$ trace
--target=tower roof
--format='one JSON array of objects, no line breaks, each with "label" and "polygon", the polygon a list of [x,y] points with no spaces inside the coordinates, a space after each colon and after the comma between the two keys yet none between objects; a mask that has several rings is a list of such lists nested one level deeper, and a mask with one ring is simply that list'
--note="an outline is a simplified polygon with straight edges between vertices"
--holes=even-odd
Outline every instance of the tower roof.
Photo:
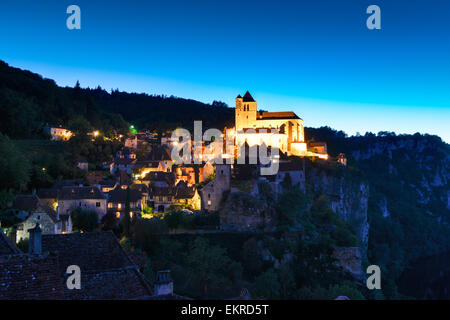
[{"label": "tower roof", "polygon": [[242,98],[240,94],[235,98],[237,99]]},{"label": "tower roof", "polygon": [[249,92],[250,91],[247,91],[244,96],[243,98],[243,102],[255,102],[255,101],[252,96]]}]

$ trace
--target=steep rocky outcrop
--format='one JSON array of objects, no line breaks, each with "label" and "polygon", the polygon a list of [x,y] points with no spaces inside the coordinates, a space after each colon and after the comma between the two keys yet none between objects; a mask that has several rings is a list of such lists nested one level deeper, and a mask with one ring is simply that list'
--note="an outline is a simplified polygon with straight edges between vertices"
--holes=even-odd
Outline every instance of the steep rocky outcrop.
[{"label": "steep rocky outcrop", "polygon": [[364,254],[367,248],[369,225],[367,216],[369,193],[369,188],[368,184],[359,179],[350,179],[343,176],[339,177],[323,169],[319,166],[308,168],[307,173],[307,184],[310,185],[314,192],[324,194],[328,197],[331,207],[338,215],[341,219],[351,224],[356,233],[357,237],[360,241],[362,250]]}]

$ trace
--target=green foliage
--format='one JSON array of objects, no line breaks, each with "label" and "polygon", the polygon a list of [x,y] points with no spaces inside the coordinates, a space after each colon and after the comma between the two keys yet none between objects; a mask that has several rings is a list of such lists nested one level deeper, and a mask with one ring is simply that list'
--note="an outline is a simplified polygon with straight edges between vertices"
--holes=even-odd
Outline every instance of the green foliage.
[{"label": "green foliage", "polygon": [[277,274],[274,269],[269,269],[263,273],[258,276],[255,281],[255,295],[262,298],[269,299],[280,299],[280,291],[281,287],[278,279]]},{"label": "green foliage", "polygon": [[133,227],[133,232],[132,236],[134,247],[140,248],[146,252],[151,256],[151,255],[158,246],[160,241],[160,236],[167,233],[168,231],[167,225],[161,219],[157,218],[151,219],[138,219]]},{"label": "green foliage", "polygon": [[6,190],[2,189],[4,190],[0,190],[0,212],[8,207],[9,204],[12,204],[14,197],[13,193],[10,191]]},{"label": "green foliage", "polygon": [[234,280],[241,278],[242,271],[240,265],[230,259],[226,254],[226,250],[218,246],[210,245],[206,239],[198,237],[191,244],[189,248],[189,253],[185,256],[186,266],[187,285],[192,288],[192,292],[198,292],[197,294],[204,297],[213,297],[219,294],[231,294],[232,292],[228,275]]},{"label": "green foliage", "polygon": [[92,232],[96,230],[99,226],[98,219],[98,215],[96,211],[90,210],[84,210],[79,207],[76,208],[71,211],[71,218],[73,226],[73,231],[84,232]]},{"label": "green foliage", "polygon": [[193,214],[185,212],[176,206],[171,206],[168,211],[164,214],[163,219],[169,229],[199,229],[204,228],[208,229],[215,228],[219,226],[219,215],[216,213],[195,213]]},{"label": "green foliage", "polygon": [[276,209],[280,218],[281,224],[292,224],[298,221],[305,212],[307,207],[306,204],[306,198],[303,192],[296,188],[291,188],[285,192],[280,195],[278,201],[276,205]]},{"label": "green foliage", "polygon": [[345,296],[349,298],[351,300],[365,300],[365,298],[358,289],[357,289],[353,286],[352,286],[345,284],[343,285],[334,285],[329,287],[328,292],[328,298],[331,299],[335,299],[339,296]]},{"label": "green foliage", "polygon": [[0,155],[1,153],[0,162],[0,189],[24,189],[29,181],[30,179],[30,166],[29,162],[25,156],[8,137],[0,133]]},{"label": "green foliage", "polygon": [[241,256],[241,260],[247,277],[251,279],[258,275],[263,271],[264,263],[262,256],[262,251],[257,242],[256,238],[251,238],[245,242],[242,248]]}]

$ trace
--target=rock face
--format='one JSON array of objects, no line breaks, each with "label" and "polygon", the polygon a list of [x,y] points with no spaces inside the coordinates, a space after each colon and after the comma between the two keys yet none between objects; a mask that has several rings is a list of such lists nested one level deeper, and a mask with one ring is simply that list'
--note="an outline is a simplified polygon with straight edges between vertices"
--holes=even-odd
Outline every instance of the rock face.
[{"label": "rock face", "polygon": [[362,259],[360,247],[339,247],[334,249],[333,257],[337,260],[337,264],[345,271],[349,273],[357,279],[361,280],[363,277]]},{"label": "rock face", "polygon": [[319,168],[310,168],[307,172],[307,183],[312,187],[314,191],[327,195],[332,209],[336,212],[341,219],[351,224],[355,231],[357,237],[361,242],[361,248],[364,255],[366,251],[368,239],[369,227],[367,216],[369,193],[369,186],[365,183],[356,179],[348,179],[344,177],[336,177]]},{"label": "rock face", "polygon": [[273,208],[269,207],[266,202],[260,200],[249,193],[238,192],[231,192],[225,202],[223,207],[220,211],[220,221],[221,229],[225,231],[249,232],[264,231],[272,231],[273,227],[271,221],[272,212]]},{"label": "rock face", "polygon": [[[368,174],[371,180],[379,180],[384,179],[392,184],[393,179],[405,192],[409,192],[411,197],[417,206],[423,208],[428,214],[449,222],[450,196],[449,184],[450,180],[450,146],[442,142],[438,137],[414,135],[412,136],[382,137],[365,144],[360,148],[352,151],[352,155]],[[384,194],[384,199],[379,199],[379,206],[383,217],[389,216],[388,206],[396,199],[392,199],[390,194]],[[375,181],[375,187],[384,193],[384,187],[380,181]]]}]

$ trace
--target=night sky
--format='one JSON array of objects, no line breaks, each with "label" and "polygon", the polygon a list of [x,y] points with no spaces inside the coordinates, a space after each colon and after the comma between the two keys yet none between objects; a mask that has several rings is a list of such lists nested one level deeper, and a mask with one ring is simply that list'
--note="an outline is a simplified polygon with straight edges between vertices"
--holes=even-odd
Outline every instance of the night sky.
[{"label": "night sky", "polygon": [[[60,85],[74,85],[78,79],[83,87],[117,88],[125,91],[172,95],[208,102],[219,99],[234,107],[234,98],[249,89],[261,109],[273,111],[292,110],[305,120],[305,125],[315,127],[327,125],[351,134],[384,131],[437,134],[450,143],[450,1],[379,0],[233,1],[180,1],[43,1],[1,0],[0,5],[0,58],[13,66],[27,69],[53,79]],[[81,7],[81,30],[67,30],[66,25],[66,8],[73,3]],[[381,30],[368,30],[366,26],[366,7],[376,3],[381,9]]]}]

